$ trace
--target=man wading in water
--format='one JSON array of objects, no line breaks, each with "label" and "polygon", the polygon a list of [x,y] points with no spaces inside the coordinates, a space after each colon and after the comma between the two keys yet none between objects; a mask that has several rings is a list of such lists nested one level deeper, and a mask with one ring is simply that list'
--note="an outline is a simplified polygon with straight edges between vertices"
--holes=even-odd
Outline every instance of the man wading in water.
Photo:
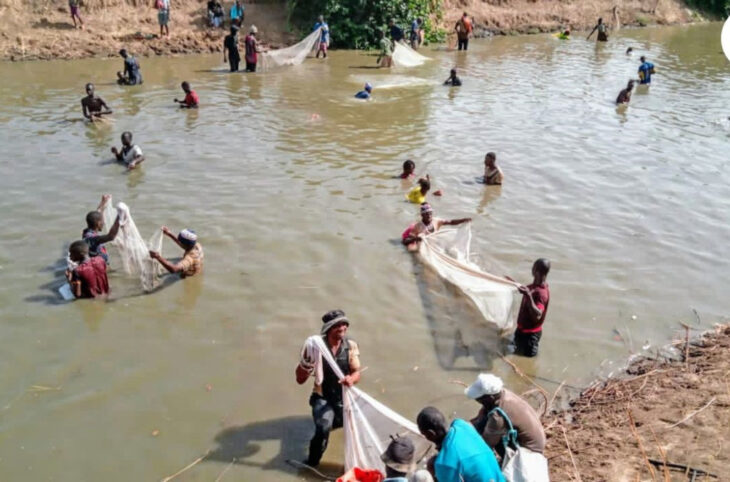
[{"label": "man wading in water", "polygon": [[88,83],[85,87],[87,97],[83,98],[81,102],[82,108],[82,112],[85,118],[94,123],[95,118],[101,119],[103,115],[112,114],[112,111],[101,98],[95,95],[94,85],[92,83]]},{"label": "man wading in water", "polygon": [[402,243],[407,247],[408,251],[414,252],[418,251],[419,245],[423,236],[437,232],[443,225],[457,225],[468,222],[471,222],[471,218],[466,218],[450,220],[445,220],[433,217],[433,210],[429,203],[421,203],[421,221],[410,225],[402,234]]},{"label": "man wading in water", "polygon": [[[345,375],[343,379],[339,380],[327,362],[323,361],[323,377],[321,385],[315,384],[309,401],[315,426],[315,433],[310,442],[309,457],[303,462],[309,466],[314,467],[318,465],[327,446],[330,432],[334,428],[339,428],[343,426],[343,391],[342,386],[351,387],[360,381],[360,370],[359,349],[356,343],[346,337],[349,321],[342,310],[334,310],[325,314],[322,318],[323,323],[321,334],[325,344],[330,350],[338,366]],[[301,385],[314,373],[316,360],[302,358],[295,372],[297,383]]]}]

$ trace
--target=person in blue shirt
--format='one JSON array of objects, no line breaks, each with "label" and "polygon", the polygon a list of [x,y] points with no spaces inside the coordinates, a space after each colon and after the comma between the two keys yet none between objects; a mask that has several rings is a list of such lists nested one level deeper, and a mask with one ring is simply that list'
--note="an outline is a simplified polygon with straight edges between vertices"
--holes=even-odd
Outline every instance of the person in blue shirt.
[{"label": "person in blue shirt", "polygon": [[236,0],[230,10],[231,25],[235,25],[241,27],[244,21],[245,15],[245,8],[240,0]]},{"label": "person in blue shirt", "polygon": [[324,54],[323,55],[323,59],[327,57],[327,51],[329,43],[329,28],[322,15],[318,16],[318,21],[315,25],[313,31],[321,30],[321,35],[316,54],[316,58],[319,58],[320,53]]},{"label": "person in blue shirt", "polygon": [[359,99],[368,100],[371,98],[372,86],[369,82],[365,84],[364,89],[356,94],[355,93],[355,98]]},{"label": "person in blue shirt", "polygon": [[396,25],[394,19],[391,19],[388,24],[390,31],[391,38],[393,42],[398,42],[404,40],[404,32],[400,27]]},{"label": "person in blue shirt", "polygon": [[410,35],[410,39],[411,47],[416,51],[420,45],[421,41],[421,26],[423,22],[421,18],[417,18],[412,21]]},{"label": "person in blue shirt", "polygon": [[505,482],[505,481],[493,452],[470,423],[461,419],[456,419],[448,427],[444,416],[439,410],[433,407],[426,407],[418,414],[417,423],[419,430],[424,437],[435,444],[439,452],[433,461],[433,469],[435,477],[438,482]]},{"label": "person in blue shirt", "polygon": [[639,80],[640,78],[640,84],[645,85],[649,85],[651,82],[651,77],[655,72],[654,65],[646,60],[645,55],[640,57],[641,64],[638,70]]},{"label": "person in blue shirt", "polygon": [[124,72],[117,72],[118,79],[117,83],[121,85],[138,85],[143,83],[141,73],[139,64],[133,55],[129,55],[126,49],[120,49],[119,53],[124,59]]}]

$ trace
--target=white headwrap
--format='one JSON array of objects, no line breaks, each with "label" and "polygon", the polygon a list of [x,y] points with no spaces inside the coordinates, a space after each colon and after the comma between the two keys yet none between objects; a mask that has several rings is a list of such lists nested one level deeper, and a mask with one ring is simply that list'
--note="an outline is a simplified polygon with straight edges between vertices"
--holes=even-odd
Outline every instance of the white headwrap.
[{"label": "white headwrap", "polygon": [[197,240],[197,236],[195,232],[195,231],[185,228],[187,229],[183,229],[179,234],[179,237],[183,239],[192,243],[195,243]]},{"label": "white headwrap", "polygon": [[465,395],[472,399],[477,399],[485,395],[495,395],[501,392],[503,388],[503,381],[497,376],[490,374],[480,374],[475,382],[464,391]]}]

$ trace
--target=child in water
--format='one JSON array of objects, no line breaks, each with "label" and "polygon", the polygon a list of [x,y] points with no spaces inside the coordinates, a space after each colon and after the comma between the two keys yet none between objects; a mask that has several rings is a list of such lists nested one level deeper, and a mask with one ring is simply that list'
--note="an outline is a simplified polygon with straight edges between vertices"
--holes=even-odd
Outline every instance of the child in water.
[{"label": "child in water", "polygon": [[634,85],[635,80],[629,80],[627,87],[625,89],[621,90],[616,100],[617,105],[627,104],[631,101],[631,96]]},{"label": "child in water", "polygon": [[504,177],[503,173],[500,168],[496,164],[496,155],[493,151],[486,154],[484,161],[485,168],[483,180],[483,183],[489,185],[501,185],[503,181]]},{"label": "child in water", "polygon": [[413,178],[415,175],[414,170],[415,172],[415,165],[414,161],[410,160],[406,160],[403,164],[403,171],[398,177],[405,180]]},{"label": "child in water", "polygon": [[182,90],[187,94],[183,100],[174,99],[174,102],[178,103],[181,108],[198,108],[199,104],[199,98],[196,92],[192,90],[190,85],[187,81],[183,81],[181,85]]},{"label": "child in water", "polygon": [[462,84],[460,79],[457,75],[457,72],[455,68],[452,68],[450,72],[450,76],[449,77],[444,83],[444,85],[451,86],[461,86]]},{"label": "child in water", "polygon": [[355,98],[364,100],[368,100],[371,98],[372,86],[368,81],[364,86],[364,90],[360,91],[356,94],[355,93]]},{"label": "child in water", "polygon": [[421,204],[426,202],[426,196],[431,186],[430,180],[430,176],[426,174],[427,177],[418,179],[418,185],[412,188],[406,196],[409,202],[417,204]]},{"label": "child in water", "polygon": [[71,291],[75,298],[94,298],[101,297],[109,293],[109,288],[106,267],[106,263],[101,256],[89,257],[89,246],[85,240],[79,240],[72,243],[69,248],[69,259],[78,265],[74,268],[66,271],[66,277],[71,287]]}]

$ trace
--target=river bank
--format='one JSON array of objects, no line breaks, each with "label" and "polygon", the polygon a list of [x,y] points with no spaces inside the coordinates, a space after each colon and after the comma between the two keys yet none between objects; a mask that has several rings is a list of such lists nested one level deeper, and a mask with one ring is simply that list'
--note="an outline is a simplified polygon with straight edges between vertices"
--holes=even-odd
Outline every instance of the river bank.
[{"label": "river bank", "polygon": [[[0,58],[13,61],[87,58],[116,56],[119,49],[126,48],[138,56],[165,55],[220,52],[226,30],[209,28],[206,24],[206,2],[192,0],[175,0],[170,12],[170,37],[160,38],[156,12],[149,2],[137,0],[86,0],[80,8],[84,23],[84,30],[74,28],[66,2],[0,0],[0,20],[5,27],[0,34]],[[475,36],[548,32],[563,29],[584,30],[593,26],[600,16],[613,26],[687,23],[701,18],[678,0],[626,0],[618,11],[613,10],[614,3],[604,0],[589,0],[568,3],[543,0],[494,0],[487,2],[472,0],[445,0],[442,27],[449,31],[464,10],[475,19]],[[260,1],[256,3],[245,2],[246,11],[245,25],[257,25],[262,42],[274,48],[295,42],[299,35],[288,30],[285,3],[278,1]],[[230,2],[224,2],[227,10]]]},{"label": "river bank", "polygon": [[730,435],[730,325],[725,325],[688,342],[684,340],[672,344],[676,357],[639,358],[631,362],[622,376],[595,383],[570,402],[570,408],[548,416],[543,420],[548,438],[547,455],[553,480],[605,480],[618,481],[641,480],[687,480],[688,469],[682,470],[680,466],[698,469],[717,476],[719,480],[727,480],[730,475],[730,459],[728,452]]}]

